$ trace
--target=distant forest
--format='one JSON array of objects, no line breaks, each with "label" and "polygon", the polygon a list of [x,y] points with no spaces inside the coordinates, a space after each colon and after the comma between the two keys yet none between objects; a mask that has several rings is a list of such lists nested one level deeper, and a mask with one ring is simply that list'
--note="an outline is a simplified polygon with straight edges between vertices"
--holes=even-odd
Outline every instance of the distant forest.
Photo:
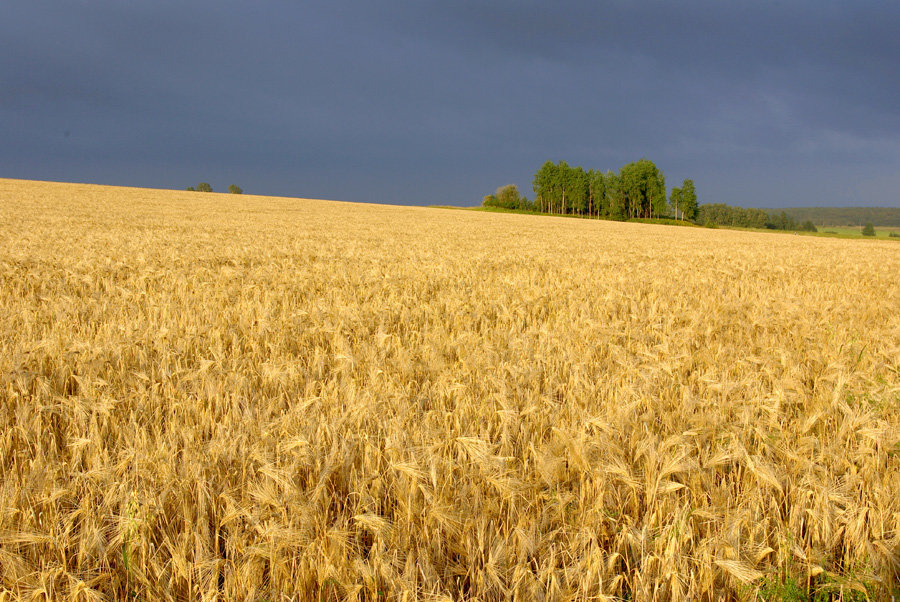
[{"label": "distant forest", "polygon": [[810,220],[799,222],[782,210],[774,210],[770,213],[763,209],[747,208],[718,203],[699,205],[695,221],[699,225],[753,228],[796,231],[817,231],[816,225]]},{"label": "distant forest", "polygon": [[783,211],[797,222],[810,221],[818,226],[859,226],[870,223],[878,227],[900,227],[900,207],[891,208],[881,207],[807,207],[803,208],[769,209],[763,209],[770,214],[775,214]]},{"label": "distant forest", "polygon": [[699,225],[716,225],[734,227],[763,228],[785,230],[798,230],[815,231],[819,227],[862,226],[868,224],[879,227],[900,227],[900,208],[850,207],[834,207],[767,209],[746,208],[718,203],[699,205],[695,221]]}]

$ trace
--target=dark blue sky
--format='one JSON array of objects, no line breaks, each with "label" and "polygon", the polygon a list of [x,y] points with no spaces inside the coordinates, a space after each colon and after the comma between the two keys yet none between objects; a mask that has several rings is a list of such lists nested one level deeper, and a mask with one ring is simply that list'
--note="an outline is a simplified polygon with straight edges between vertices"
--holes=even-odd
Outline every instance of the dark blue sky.
[{"label": "dark blue sky", "polygon": [[251,193],[410,204],[474,204],[500,184],[515,183],[531,197],[531,176],[546,158],[606,171],[645,155],[665,171],[669,188],[692,176],[701,202],[725,202],[747,206],[856,205],[900,206],[900,2],[632,2],[430,1],[364,2],[232,1],[155,2],[4,0],[0,34],[0,176],[170,188],[210,181],[218,191],[235,182]]}]

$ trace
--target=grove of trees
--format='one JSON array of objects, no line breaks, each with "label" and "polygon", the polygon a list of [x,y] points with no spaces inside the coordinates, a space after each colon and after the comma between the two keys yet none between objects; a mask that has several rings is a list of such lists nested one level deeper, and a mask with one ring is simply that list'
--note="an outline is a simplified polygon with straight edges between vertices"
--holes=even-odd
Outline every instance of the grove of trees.
[{"label": "grove of trees", "polygon": [[579,166],[570,166],[566,161],[546,161],[535,174],[533,179],[534,203],[521,194],[515,185],[500,186],[493,194],[484,197],[482,206],[514,210],[527,210],[557,215],[576,215],[612,219],[657,218],[674,216],[683,220],[695,219],[697,211],[697,197],[693,181],[686,178],[680,188],[674,188],[671,200],[667,197],[664,173],[650,160],[643,158],[625,165],[617,172],[592,169],[586,170]]},{"label": "grove of trees", "polygon": [[[746,208],[719,203],[699,205],[694,180],[686,179],[667,196],[665,175],[652,161],[643,158],[622,166],[618,172],[591,169],[586,170],[579,166],[570,166],[565,160],[554,163],[548,160],[536,171],[532,182],[535,199],[531,203],[513,183],[500,187],[492,194],[484,197],[482,206],[510,210],[525,210],[556,215],[574,215],[609,219],[666,218],[693,222],[702,225],[817,232],[815,223],[808,214],[804,214],[802,223],[792,212],[797,210],[768,211],[764,209]],[[889,209],[884,209],[885,219],[891,217]],[[863,208],[864,211],[876,211],[871,208]]]},{"label": "grove of trees", "polygon": [[[664,173],[650,160],[644,158],[624,165],[618,173],[610,171],[604,172],[593,169],[585,170],[579,166],[570,166],[566,161],[545,162],[533,177],[533,188],[535,195],[534,210],[545,213],[564,215],[569,214],[617,219],[665,217],[669,206]],[[691,180],[684,180],[692,203],[680,203],[678,207],[683,216],[690,219],[696,208],[696,197]]]}]

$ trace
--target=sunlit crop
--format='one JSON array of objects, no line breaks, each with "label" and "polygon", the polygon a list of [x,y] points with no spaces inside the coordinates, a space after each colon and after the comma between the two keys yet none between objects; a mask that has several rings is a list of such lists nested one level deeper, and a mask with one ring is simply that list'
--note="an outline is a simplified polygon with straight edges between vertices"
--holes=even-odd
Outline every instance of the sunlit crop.
[{"label": "sunlit crop", "polygon": [[0,600],[706,600],[753,599],[786,584],[833,598],[888,600],[900,581],[900,249],[891,241],[847,240],[533,216],[0,180]]}]

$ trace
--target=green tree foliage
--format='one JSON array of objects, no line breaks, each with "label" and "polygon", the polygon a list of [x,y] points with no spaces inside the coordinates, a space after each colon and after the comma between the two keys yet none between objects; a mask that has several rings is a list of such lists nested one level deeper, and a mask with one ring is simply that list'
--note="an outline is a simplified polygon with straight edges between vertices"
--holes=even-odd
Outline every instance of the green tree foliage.
[{"label": "green tree foliage", "polygon": [[484,197],[482,205],[486,207],[495,207],[507,209],[530,209],[530,204],[526,198],[520,195],[517,186],[513,184],[509,184],[498,188],[495,193]]},{"label": "green tree foliage", "polygon": [[697,196],[693,180],[689,179],[684,179],[681,189],[681,209],[685,217],[690,220],[694,220],[696,218],[698,207]]},{"label": "green tree foliage", "polygon": [[588,186],[588,213],[592,216],[607,215],[606,180],[604,174],[598,170],[591,169],[587,172]]},{"label": "green tree foliage", "polygon": [[567,207],[571,213],[582,215],[587,214],[589,194],[589,181],[586,172],[580,167],[570,168],[566,174],[565,189],[567,201]]},{"label": "green tree foliage", "polygon": [[188,186],[186,189],[186,191],[196,191],[194,187],[192,186]]},{"label": "green tree foliage", "polygon": [[568,192],[569,174],[570,168],[566,161],[559,161],[553,172],[553,184],[550,213],[567,214],[567,202],[566,193]]},{"label": "green tree foliage", "polygon": [[593,169],[586,171],[581,166],[571,167],[563,160],[555,164],[550,161],[544,163],[532,179],[535,196],[534,208],[539,211],[554,214],[571,214],[622,219],[630,217],[660,217],[666,213],[667,205],[664,174],[650,160],[642,159],[623,167],[618,174],[611,172],[604,173]]},{"label": "green tree foliage", "polygon": [[535,175],[533,181],[533,189],[536,196],[534,205],[536,210],[552,214],[585,214],[589,208],[590,190],[590,181],[587,173],[580,167],[570,167],[564,160],[555,164],[547,160]]},{"label": "green tree foliage", "polygon": [[783,209],[781,212],[770,216],[770,220],[765,226],[771,229],[786,230],[798,230],[798,225],[795,219],[788,215]]},{"label": "green tree foliage", "polygon": [[604,176],[604,180],[606,187],[606,204],[605,208],[607,212],[605,216],[615,219],[626,219],[627,215],[625,195],[622,186],[622,181],[620,175],[609,170]]},{"label": "green tree foliage", "polygon": [[232,194],[242,194],[243,190],[238,186],[234,184],[232,184],[228,186],[228,192]]},{"label": "green tree foliage", "polygon": [[197,185],[196,190],[200,192],[213,192],[213,190],[210,184],[205,182],[202,182]]},{"label": "green tree foliage", "polygon": [[[900,227],[900,207],[803,207],[799,208],[785,208],[784,211],[798,222],[809,220],[818,226],[858,226],[867,223],[872,223],[874,227]],[[777,212],[774,210],[767,210],[771,212]]]},{"label": "green tree foliage", "polygon": [[698,224],[754,228],[767,228],[769,223],[769,215],[761,209],[745,208],[720,203],[699,205],[696,211],[695,220]]},{"label": "green tree foliage", "polygon": [[496,195],[501,207],[516,209],[521,208],[522,198],[520,195],[516,185],[512,184],[497,188]]},{"label": "green tree foliage", "polygon": [[648,218],[664,216],[667,207],[665,179],[663,173],[649,160],[642,158],[641,160],[627,164],[620,169],[620,184],[625,204],[625,212],[628,217]]},{"label": "green tree foliage", "polygon": [[[664,217],[668,215],[668,203],[666,193],[665,176],[652,161],[643,158],[622,167],[618,173],[612,171],[586,170],[579,166],[571,166],[565,161],[554,162],[547,160],[535,174],[531,183],[535,197],[533,205],[521,196],[517,208],[528,208],[544,213],[563,215],[576,215],[616,219]],[[690,202],[678,204],[678,211],[689,218],[696,212],[696,197],[691,180],[684,180]],[[482,205],[487,206],[512,208],[513,203],[502,199],[498,189],[497,193],[484,197]]]},{"label": "green tree foliage", "polygon": [[535,194],[535,210],[542,212],[549,212],[550,202],[553,186],[553,174],[555,167],[553,163],[547,160],[536,173],[533,179],[533,190]]},{"label": "green tree foliage", "polygon": [[620,192],[622,196],[626,216],[630,218],[637,217],[643,217],[641,209],[643,209],[642,205],[643,195],[641,176],[638,166],[634,163],[629,163],[621,168],[619,174]]},{"label": "green tree foliage", "polygon": [[818,230],[814,224],[811,220],[806,220],[801,224],[800,229],[803,231],[813,232],[817,232]]},{"label": "green tree foliage", "polygon": [[670,193],[669,202],[674,215],[675,219],[684,219],[682,188],[674,187]]},{"label": "green tree foliage", "polygon": [[862,235],[865,236],[873,236],[874,238],[875,234],[874,225],[871,223],[866,223],[862,230]]}]

